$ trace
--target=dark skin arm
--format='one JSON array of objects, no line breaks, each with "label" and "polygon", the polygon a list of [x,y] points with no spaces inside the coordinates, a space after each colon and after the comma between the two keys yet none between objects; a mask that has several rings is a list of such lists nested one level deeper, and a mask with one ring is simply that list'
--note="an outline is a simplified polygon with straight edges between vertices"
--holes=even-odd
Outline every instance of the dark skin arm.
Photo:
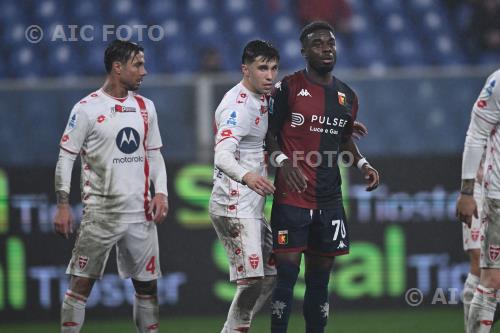
[{"label": "dark skin arm", "polygon": [[[296,166],[290,158],[283,161],[280,166],[275,165],[281,168],[281,171],[288,186],[291,190],[301,193],[306,189],[307,185],[307,178],[303,175],[302,171]],[[269,130],[266,136],[266,144],[267,150],[269,154],[272,158],[272,162],[274,163],[274,158],[282,153],[278,143],[277,139]]]},{"label": "dark skin arm", "polygon": [[[367,184],[366,190],[371,191],[377,188],[380,181],[378,171],[371,166],[367,163],[362,166],[361,171]],[[352,138],[351,138],[346,142],[340,145],[340,151],[346,151],[353,155],[353,165],[357,165],[358,161],[363,158],[358,149]]]}]

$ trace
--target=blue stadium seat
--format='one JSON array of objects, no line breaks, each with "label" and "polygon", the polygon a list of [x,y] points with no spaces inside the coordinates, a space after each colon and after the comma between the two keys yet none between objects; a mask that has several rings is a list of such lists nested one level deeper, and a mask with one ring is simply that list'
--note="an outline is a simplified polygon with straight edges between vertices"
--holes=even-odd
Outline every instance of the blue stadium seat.
[{"label": "blue stadium seat", "polygon": [[168,18],[175,18],[181,15],[180,9],[176,1],[149,0],[151,1],[145,6],[145,15],[151,22],[156,23],[160,22]]},{"label": "blue stadium seat", "polygon": [[129,20],[141,17],[142,15],[141,10],[142,6],[137,5],[136,1],[130,0],[112,0],[109,4],[109,10],[108,14],[112,21],[107,23],[108,17],[106,17],[105,24],[109,24],[120,25]]},{"label": "blue stadium seat", "polygon": [[22,46],[11,53],[9,61],[9,71],[17,77],[22,78],[38,78],[42,76],[47,73],[43,72],[44,67],[41,58],[37,56],[33,47],[27,46]]},{"label": "blue stadium seat", "polygon": [[56,21],[61,21],[65,16],[65,9],[64,2],[60,0],[42,0],[37,2],[34,2],[33,15],[34,22],[38,22],[36,23],[39,24],[47,25]]},{"label": "blue stadium seat", "polygon": [[408,36],[399,38],[393,40],[390,46],[390,51],[392,56],[393,64],[401,66],[419,66],[425,64],[425,58],[423,53],[422,48],[418,41],[411,36],[409,34]]},{"label": "blue stadium seat", "polygon": [[102,25],[103,16],[106,12],[101,1],[95,0],[89,0],[87,1],[74,2],[68,9],[71,15],[71,19],[74,20],[72,24],[79,24],[81,25],[88,24],[89,21],[99,21]]},{"label": "blue stadium seat", "polygon": [[61,77],[68,76],[74,76],[82,74],[82,68],[80,65],[80,53],[79,49],[70,45],[70,43],[57,43],[57,46],[51,46],[47,55],[47,73],[51,76],[57,76]]}]

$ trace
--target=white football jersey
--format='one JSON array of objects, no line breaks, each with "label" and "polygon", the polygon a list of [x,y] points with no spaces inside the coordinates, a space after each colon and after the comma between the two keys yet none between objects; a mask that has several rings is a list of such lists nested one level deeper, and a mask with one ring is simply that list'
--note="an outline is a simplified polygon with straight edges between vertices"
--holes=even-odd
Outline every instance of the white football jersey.
[{"label": "white football jersey", "polygon": [[[107,94],[101,89],[80,100],[73,108],[66,128],[60,143],[60,148],[75,154],[80,154],[82,162],[81,179],[82,200],[85,212],[90,212],[107,215],[115,221],[124,222],[140,222],[145,220],[147,209],[151,200],[149,190],[149,167],[146,151],[161,148],[162,144],[158,126],[156,111],[152,101],[130,91],[127,97],[118,99]],[[141,111],[140,102],[144,103],[145,110]]]},{"label": "white football jersey", "polygon": [[[268,126],[268,101],[264,94],[251,93],[241,82],[226,93],[215,113],[216,136],[215,141],[216,146],[224,140],[234,140],[238,146],[234,157],[242,168],[266,177],[267,171],[264,153],[264,141]],[[263,214],[263,209],[265,202],[265,197],[261,196],[246,186],[232,179],[216,167],[214,167],[214,183],[208,211],[214,215],[242,218],[261,218]]]},{"label": "white football jersey", "polygon": [[483,170],[483,187],[485,196],[494,199],[500,199],[500,132],[497,130],[500,123],[500,70],[498,70],[489,76],[473,107],[471,119],[465,143],[465,148],[481,148],[486,146],[486,155]]}]

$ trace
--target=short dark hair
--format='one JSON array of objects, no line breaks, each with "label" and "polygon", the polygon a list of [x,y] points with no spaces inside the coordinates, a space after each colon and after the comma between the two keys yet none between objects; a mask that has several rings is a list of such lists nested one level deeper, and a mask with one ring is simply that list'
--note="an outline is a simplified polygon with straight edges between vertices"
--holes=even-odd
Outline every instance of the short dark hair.
[{"label": "short dark hair", "polygon": [[105,68],[108,75],[111,71],[113,62],[118,61],[122,63],[126,63],[129,59],[139,53],[144,51],[143,47],[135,43],[127,41],[116,39],[110,43],[105,50],[104,59]]},{"label": "short dark hair", "polygon": [[305,42],[308,35],[318,30],[328,30],[332,32],[334,35],[334,29],[328,22],[322,21],[313,21],[302,28],[300,35],[300,40],[303,46]]},{"label": "short dark hair", "polygon": [[261,40],[253,40],[248,42],[245,47],[243,51],[242,58],[242,64],[248,64],[253,62],[257,57],[261,56],[267,61],[272,60],[276,60],[278,63],[280,59],[279,51],[269,42]]}]

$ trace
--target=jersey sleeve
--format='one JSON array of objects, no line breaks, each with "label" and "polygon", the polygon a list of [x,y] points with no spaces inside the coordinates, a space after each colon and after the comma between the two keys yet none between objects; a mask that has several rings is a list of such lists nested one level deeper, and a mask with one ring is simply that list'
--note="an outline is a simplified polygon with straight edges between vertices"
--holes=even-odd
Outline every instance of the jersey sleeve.
[{"label": "jersey sleeve", "polygon": [[92,125],[86,111],[81,104],[76,104],[72,110],[65,130],[61,139],[60,143],[60,147],[65,150],[71,153],[75,154],[79,154],[80,150],[86,139],[90,131]]},{"label": "jersey sleeve", "polygon": [[462,179],[474,179],[489,136],[491,131],[495,129],[500,121],[500,88],[497,81],[498,75],[497,71],[497,75],[493,75],[488,78],[472,109],[471,118],[465,141],[462,165]]},{"label": "jersey sleeve", "polygon": [[343,143],[347,142],[351,137],[353,132],[354,124],[357,118],[358,109],[359,107],[357,95],[353,92],[353,98],[351,108],[351,117],[348,122],[347,121],[346,127],[342,134],[342,137],[341,142]]},{"label": "jersey sleeve", "polygon": [[149,113],[150,117],[149,122],[149,128],[147,136],[147,142],[146,142],[148,150],[158,149],[162,147],[162,141],[159,129],[157,113],[153,102],[150,102],[149,108],[150,112]]},{"label": "jersey sleeve", "polygon": [[243,137],[249,134],[251,126],[248,115],[243,108],[236,106],[232,107],[228,106],[221,110],[217,118],[217,130],[215,142],[217,146],[221,141],[226,140],[235,140],[239,145],[239,143]]},{"label": "jersey sleeve", "polygon": [[268,129],[275,137],[280,132],[283,125],[285,121],[290,115],[290,111],[288,103],[288,84],[286,80],[282,80],[276,84],[271,95],[270,101],[269,112],[269,125]]}]

